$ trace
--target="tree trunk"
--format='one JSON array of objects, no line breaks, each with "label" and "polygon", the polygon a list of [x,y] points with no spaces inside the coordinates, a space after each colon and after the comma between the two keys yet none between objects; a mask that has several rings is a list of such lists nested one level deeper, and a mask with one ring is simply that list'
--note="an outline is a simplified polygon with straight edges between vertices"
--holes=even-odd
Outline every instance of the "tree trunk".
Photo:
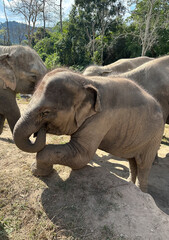
[{"label": "tree trunk", "polygon": [[7,45],[10,45],[10,38],[9,29],[8,20],[6,12],[5,4],[4,0],[3,0],[4,12],[6,20],[7,30]]},{"label": "tree trunk", "polygon": [[45,11],[45,0],[43,0],[43,32],[44,30],[43,35],[44,39],[45,37],[46,28],[46,24]]},{"label": "tree trunk", "polygon": [[60,0],[60,23],[61,33],[63,33],[62,24],[62,0]]},{"label": "tree trunk", "polygon": [[148,45],[148,41],[150,28],[150,24],[152,13],[153,8],[154,0],[150,0],[150,9],[147,16],[146,22],[146,26],[143,40],[142,45],[142,51],[141,55],[144,56],[145,56],[147,50],[149,46]]}]

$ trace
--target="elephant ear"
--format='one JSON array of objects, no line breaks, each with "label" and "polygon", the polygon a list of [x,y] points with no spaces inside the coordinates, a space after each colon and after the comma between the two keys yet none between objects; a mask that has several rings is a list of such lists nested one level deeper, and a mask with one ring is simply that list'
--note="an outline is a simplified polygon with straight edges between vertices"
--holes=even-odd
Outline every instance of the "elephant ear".
[{"label": "elephant ear", "polygon": [[75,114],[75,119],[76,121],[77,127],[80,127],[83,122],[88,118],[97,113],[102,111],[102,109],[100,100],[100,96],[99,92],[94,86],[90,85],[85,85],[84,88],[85,93],[86,97],[84,98],[83,98],[82,102],[80,101],[78,105],[78,107]]},{"label": "elephant ear", "polygon": [[10,57],[8,53],[6,53],[1,55],[0,56],[0,80],[4,81],[3,82],[3,87],[4,89],[9,88],[14,91],[16,88],[16,77],[12,67],[10,64]]}]

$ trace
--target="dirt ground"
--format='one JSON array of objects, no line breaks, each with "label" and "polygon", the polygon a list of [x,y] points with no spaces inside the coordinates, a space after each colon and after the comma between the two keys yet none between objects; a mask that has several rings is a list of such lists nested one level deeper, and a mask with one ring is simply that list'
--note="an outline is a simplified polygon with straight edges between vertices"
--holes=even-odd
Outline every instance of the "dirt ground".
[{"label": "dirt ground", "polygon": [[[37,178],[32,175],[30,170],[30,166],[35,159],[35,154],[24,153],[17,148],[14,143],[7,123],[0,138],[0,240],[55,240],[59,239],[64,240],[118,240],[122,239],[135,240],[165,240],[169,238],[169,159],[166,155],[169,151],[168,141],[169,129],[165,128],[165,137],[162,142],[159,152],[159,162],[153,165],[149,179],[148,194],[143,193],[133,184],[127,182],[128,172],[128,162],[124,160],[116,158],[111,155],[99,150],[97,151],[95,156],[91,163],[81,170],[73,171],[70,168],[57,165],[54,172],[48,177]],[[46,140],[51,143],[64,143],[70,139],[64,136],[54,136],[50,135]],[[22,112],[27,105],[26,103],[19,103]]]}]

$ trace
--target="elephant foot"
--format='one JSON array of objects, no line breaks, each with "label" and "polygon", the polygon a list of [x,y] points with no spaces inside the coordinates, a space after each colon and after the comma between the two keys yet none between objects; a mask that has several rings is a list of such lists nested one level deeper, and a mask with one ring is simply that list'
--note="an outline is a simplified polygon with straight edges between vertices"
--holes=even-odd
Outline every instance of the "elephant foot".
[{"label": "elephant foot", "polygon": [[136,180],[136,177],[131,176],[131,173],[127,179],[128,182],[131,182],[135,184]]},{"label": "elephant foot", "polygon": [[136,185],[142,192],[147,193],[148,191],[148,189],[147,184],[141,184],[138,180],[136,184]]},{"label": "elephant foot", "polygon": [[129,176],[126,180],[128,181],[126,182],[130,182],[129,183],[131,182],[134,183]]},{"label": "elephant foot", "polygon": [[32,164],[31,169],[33,175],[38,176],[47,176],[51,173],[53,172],[53,165],[47,166],[40,167],[42,166],[37,166],[37,163],[36,162]]}]

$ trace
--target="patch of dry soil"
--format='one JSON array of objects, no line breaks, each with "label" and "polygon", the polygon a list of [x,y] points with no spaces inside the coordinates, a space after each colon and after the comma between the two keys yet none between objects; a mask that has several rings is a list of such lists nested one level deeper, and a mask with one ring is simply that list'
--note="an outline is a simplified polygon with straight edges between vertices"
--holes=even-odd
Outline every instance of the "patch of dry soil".
[{"label": "patch of dry soil", "polygon": [[[128,174],[128,162],[114,157],[102,151],[98,150],[93,160],[84,168],[73,172],[69,167],[55,166],[55,170],[49,177],[37,178],[31,175],[30,166],[35,158],[35,154],[30,154],[22,152],[14,145],[8,125],[6,123],[3,134],[0,137],[0,206],[2,211],[0,215],[0,240],[11,239],[17,240],[22,239],[44,239],[91,240],[125,239],[136,240],[169,240],[169,157],[165,157],[169,150],[169,146],[162,144],[159,151],[160,158],[158,163],[153,165],[150,176],[148,189],[149,194],[142,193],[135,185],[126,181]],[[62,142],[66,141],[64,137],[58,137],[48,136],[48,142]],[[19,104],[22,112],[26,106],[25,104]],[[12,220],[9,224],[6,223],[9,218]],[[15,201],[15,208],[13,208],[12,201]],[[22,202],[22,209],[18,202]],[[20,221],[16,228],[16,221]]]}]

